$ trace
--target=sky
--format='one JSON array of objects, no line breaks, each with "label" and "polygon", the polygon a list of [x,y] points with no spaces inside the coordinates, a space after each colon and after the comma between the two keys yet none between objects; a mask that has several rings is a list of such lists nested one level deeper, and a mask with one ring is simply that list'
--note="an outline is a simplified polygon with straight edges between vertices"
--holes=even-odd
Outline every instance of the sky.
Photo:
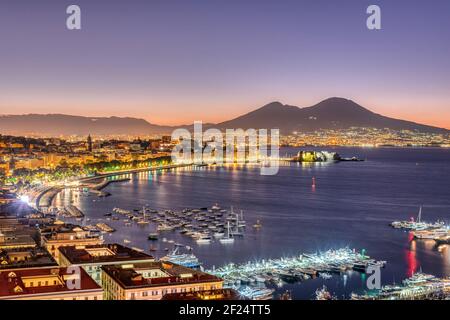
[{"label": "sky", "polygon": [[[442,0],[208,0],[0,0],[0,114],[59,113],[89,116],[129,116],[143,118],[152,123],[173,125],[191,123],[195,120],[217,122],[233,118],[273,101],[304,107],[334,96],[349,98],[377,113],[403,119],[450,128],[450,1]],[[80,5],[82,30],[66,29],[66,8],[72,4]],[[367,30],[367,6],[377,4],[381,9],[382,30]]]}]

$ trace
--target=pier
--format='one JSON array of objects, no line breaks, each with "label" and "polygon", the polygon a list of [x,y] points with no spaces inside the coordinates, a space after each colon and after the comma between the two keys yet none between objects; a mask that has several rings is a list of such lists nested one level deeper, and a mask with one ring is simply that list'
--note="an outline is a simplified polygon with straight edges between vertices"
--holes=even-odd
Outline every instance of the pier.
[{"label": "pier", "polygon": [[450,296],[450,278],[438,278],[432,275],[426,274],[419,272],[404,280],[401,285],[388,285],[383,287],[375,293],[362,295],[352,294],[351,300],[413,300],[436,299],[448,299]]},{"label": "pier", "polygon": [[207,272],[223,278],[225,287],[230,287],[239,289],[241,285],[262,284],[279,284],[283,282],[291,282],[305,280],[314,277],[323,273],[339,273],[354,270],[360,272],[365,272],[366,268],[372,265],[382,267],[387,263],[384,261],[377,261],[364,254],[348,248],[342,248],[335,250],[329,250],[324,252],[311,254],[303,254],[289,258],[269,259],[256,262],[250,262],[238,265],[234,264],[230,264],[217,269],[208,270]]},{"label": "pier", "polygon": [[76,206],[70,205],[66,207],[65,206],[65,211],[72,217],[78,218],[82,218],[84,217],[84,213],[78,208]]}]

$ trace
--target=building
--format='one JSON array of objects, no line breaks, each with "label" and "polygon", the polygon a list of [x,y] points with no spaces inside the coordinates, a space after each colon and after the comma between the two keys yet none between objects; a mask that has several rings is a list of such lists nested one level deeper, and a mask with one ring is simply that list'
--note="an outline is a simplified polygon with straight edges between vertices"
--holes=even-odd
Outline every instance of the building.
[{"label": "building", "polygon": [[171,263],[158,261],[154,262],[125,265],[115,265],[102,267],[102,282],[104,290],[104,298],[107,300],[159,300],[165,295],[169,293],[183,293],[221,289],[223,286],[223,280],[213,275]]},{"label": "building", "polygon": [[111,265],[126,265],[143,262],[152,262],[155,260],[152,256],[118,244],[105,244],[103,245],[98,245],[86,246],[82,248],[73,246],[59,248],[59,264],[62,266],[78,266],[83,268],[98,284],[102,284],[101,280],[102,266]]},{"label": "building", "polygon": [[4,192],[0,192],[0,205],[3,204],[7,204],[16,202],[19,200],[15,194],[13,193]]},{"label": "building", "polygon": [[56,225],[48,226],[48,229],[44,228],[40,230],[41,236],[41,246],[45,247],[48,251],[55,259],[57,261],[59,261],[59,252],[58,248],[64,246],[74,246],[81,247],[93,245],[101,245],[104,241],[102,237],[97,235],[93,235],[90,231],[85,230],[78,226],[69,224],[58,224]]},{"label": "building", "polygon": [[10,167],[10,163],[5,161],[0,161],[0,175],[2,174],[9,177],[11,168]]},{"label": "building", "polygon": [[8,270],[22,268],[51,267],[57,266],[57,264],[53,257],[43,248],[21,248],[17,249],[0,249],[0,270]]},{"label": "building", "polygon": [[103,289],[81,268],[72,270],[67,268],[53,267],[45,268],[20,269],[16,270],[0,270],[0,300],[102,300]]},{"label": "building", "polygon": [[192,292],[173,293],[169,293],[163,296],[162,300],[222,300],[246,300],[246,298],[239,293],[239,292],[235,290],[230,288],[220,289],[202,291]]},{"label": "building", "polygon": [[19,169],[23,169],[36,170],[41,168],[44,167],[45,163],[44,159],[35,157],[31,158],[23,158],[15,159],[14,164],[14,168],[15,170]]},{"label": "building", "polygon": [[88,135],[87,140],[87,150],[88,152],[92,152],[93,148],[92,145],[93,147],[92,139],[90,135]]},{"label": "building", "polygon": [[30,235],[26,234],[16,234],[13,232],[4,232],[0,231],[0,250],[3,249],[7,249],[30,248],[35,248],[37,245],[35,241]]}]

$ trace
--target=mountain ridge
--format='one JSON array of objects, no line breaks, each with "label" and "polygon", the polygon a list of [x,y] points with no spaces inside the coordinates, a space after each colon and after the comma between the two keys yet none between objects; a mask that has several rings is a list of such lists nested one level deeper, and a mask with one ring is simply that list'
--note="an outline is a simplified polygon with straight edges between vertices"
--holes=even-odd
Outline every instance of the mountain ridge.
[{"label": "mountain ridge", "polygon": [[[398,130],[414,130],[433,133],[450,133],[448,129],[387,117],[371,111],[351,100],[338,97],[331,97],[311,106],[303,108],[282,103],[278,101],[274,101],[240,116],[215,124],[204,124],[203,128],[214,127],[221,129],[232,128],[237,129],[260,128],[273,129],[278,128],[282,134],[298,131],[308,132],[323,129],[343,129],[354,127],[388,128]],[[43,114],[32,113],[21,115],[0,115],[0,134],[28,134],[32,133],[46,135],[85,135],[89,134],[108,135],[130,134],[135,135],[143,134],[170,133],[177,128],[183,128],[192,129],[192,125],[169,126],[154,124],[144,119],[133,117],[119,117],[115,116],[103,117],[89,117],[57,113],[53,114]]]}]

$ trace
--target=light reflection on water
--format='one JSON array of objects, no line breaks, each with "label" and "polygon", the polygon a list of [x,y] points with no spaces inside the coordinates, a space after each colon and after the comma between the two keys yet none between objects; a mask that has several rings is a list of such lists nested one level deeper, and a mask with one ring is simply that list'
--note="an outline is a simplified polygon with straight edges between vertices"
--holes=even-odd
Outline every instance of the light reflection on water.
[{"label": "light reflection on water", "polygon": [[[248,229],[244,238],[238,239],[232,246],[224,246],[217,243],[201,246],[176,232],[165,233],[164,237],[194,247],[194,252],[208,267],[233,262],[239,263],[264,258],[275,258],[345,246],[367,250],[367,254],[375,258],[389,261],[382,271],[382,284],[399,283],[406,277],[419,270],[439,276],[450,276],[450,259],[448,246],[438,250],[431,241],[413,240],[409,233],[390,228],[388,224],[394,220],[404,220],[416,215],[419,206],[423,204],[423,219],[431,222],[441,218],[448,223],[450,219],[450,191],[447,186],[450,179],[450,150],[438,149],[358,149],[344,148],[336,150],[344,156],[356,156],[370,160],[356,163],[348,162],[325,164],[283,164],[277,176],[260,176],[259,168],[241,166],[186,168],[116,176],[115,178],[131,178],[129,182],[111,184],[104,190],[112,193],[110,197],[100,198],[82,193],[78,197],[76,192],[67,190],[56,197],[57,204],[68,203],[70,198],[92,221],[84,223],[97,223],[97,219],[102,219],[119,231],[105,236],[105,240],[123,243],[124,238],[132,241],[130,245],[147,250],[151,244],[146,239],[148,233],[155,230],[154,224],[125,227],[123,221],[106,221],[104,215],[116,207],[131,210],[147,205],[158,210],[209,207],[216,202],[226,209],[233,205],[236,210],[243,209],[248,226],[253,225],[258,218],[263,224],[262,230]],[[319,279],[309,280],[297,285],[287,285],[284,289],[291,289],[295,298],[309,299],[313,297],[315,289],[323,284],[340,297],[365,288],[365,275],[353,272],[344,276],[335,276],[329,280]],[[163,256],[172,245],[158,240],[156,256]],[[315,188],[311,185],[314,176]]]}]

